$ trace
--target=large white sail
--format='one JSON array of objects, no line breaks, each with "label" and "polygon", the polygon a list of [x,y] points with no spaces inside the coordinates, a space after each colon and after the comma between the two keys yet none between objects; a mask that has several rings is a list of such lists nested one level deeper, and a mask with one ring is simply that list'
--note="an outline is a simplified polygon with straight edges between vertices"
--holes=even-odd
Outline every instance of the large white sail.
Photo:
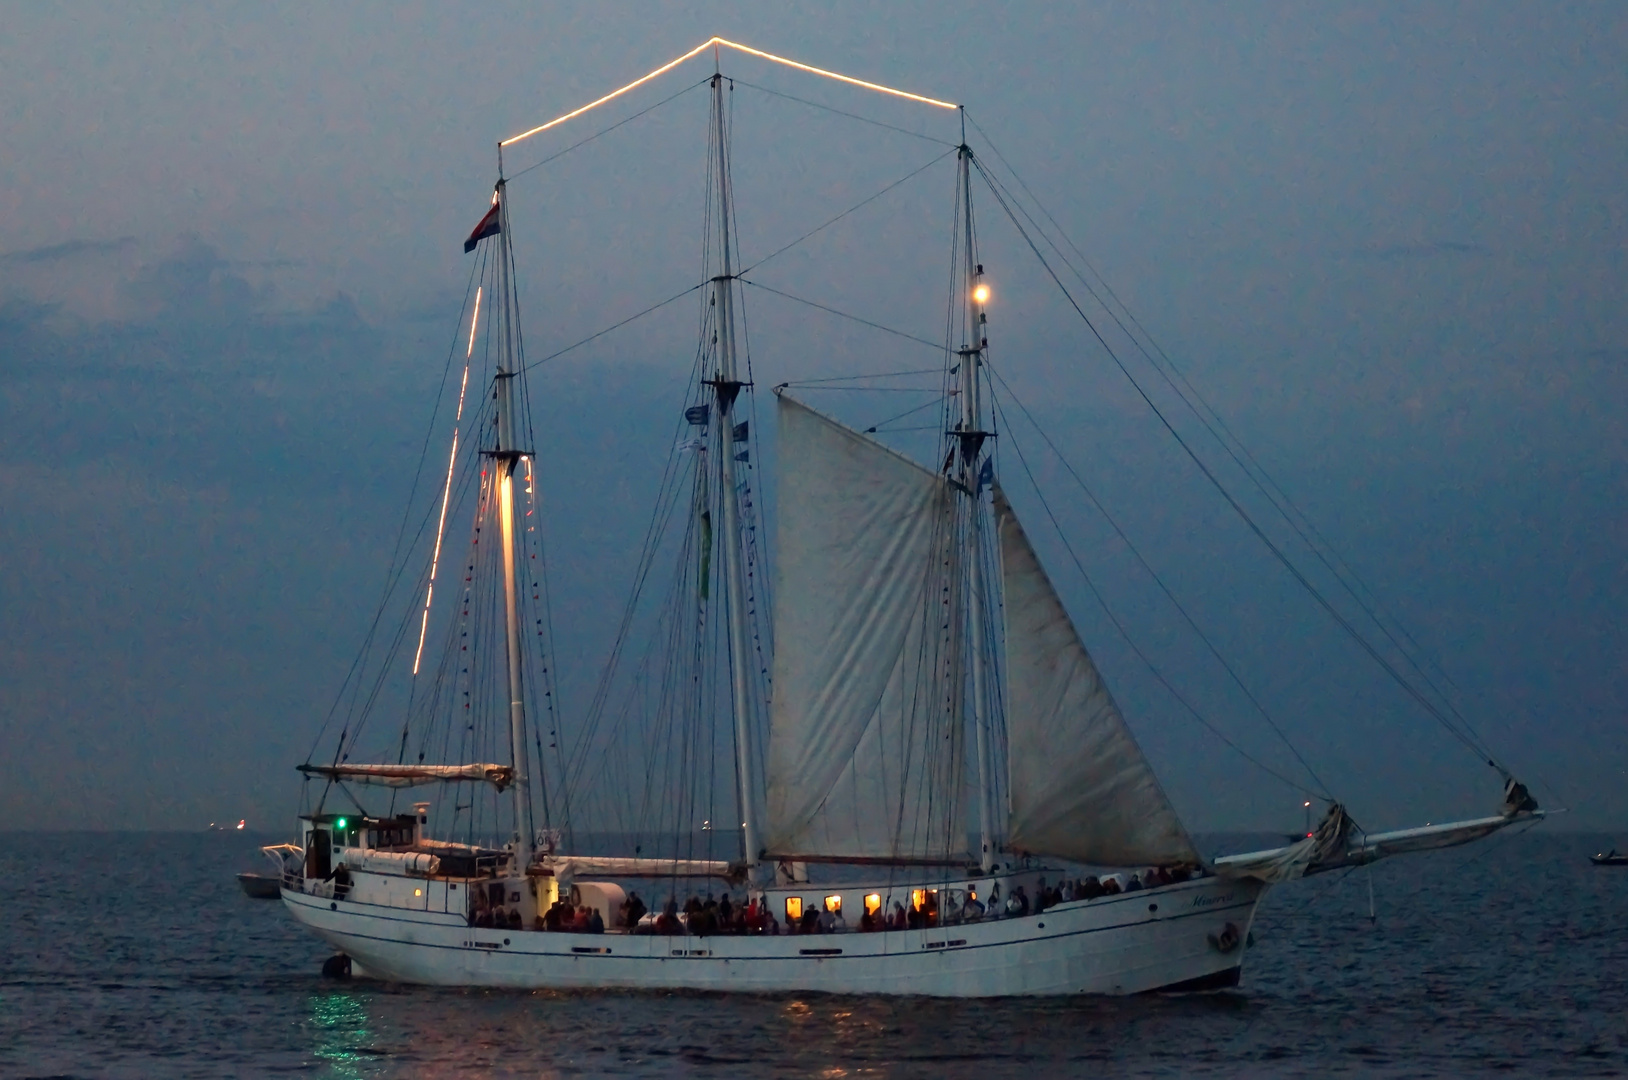
[{"label": "large white sail", "polygon": [[1200,862],[1200,857],[1142,753],[1049,580],[1002,490],[994,491],[1003,576],[1009,709],[1007,719],[1010,814],[1007,843],[1014,850],[1060,857],[1094,865],[1123,866]]},{"label": "large white sail", "polygon": [[875,442],[781,394],[779,401],[778,581],[775,602],[775,652],[764,844],[770,855],[911,859],[963,857],[967,849],[958,667],[947,663],[950,621],[941,594],[949,582],[950,489],[944,480]]}]

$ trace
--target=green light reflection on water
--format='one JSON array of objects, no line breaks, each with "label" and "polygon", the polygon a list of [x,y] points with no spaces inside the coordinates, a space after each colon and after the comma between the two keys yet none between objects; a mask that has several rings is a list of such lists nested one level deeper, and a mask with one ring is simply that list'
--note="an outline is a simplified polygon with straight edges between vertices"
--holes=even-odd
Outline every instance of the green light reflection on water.
[{"label": "green light reflection on water", "polygon": [[371,1034],[367,1026],[367,1011],[362,997],[352,992],[337,991],[312,995],[309,1001],[311,1017],[309,1026],[314,1036],[313,1057],[327,1065],[326,1075],[353,1080],[359,1080],[364,1075],[360,1064],[374,1059],[370,1046]]}]

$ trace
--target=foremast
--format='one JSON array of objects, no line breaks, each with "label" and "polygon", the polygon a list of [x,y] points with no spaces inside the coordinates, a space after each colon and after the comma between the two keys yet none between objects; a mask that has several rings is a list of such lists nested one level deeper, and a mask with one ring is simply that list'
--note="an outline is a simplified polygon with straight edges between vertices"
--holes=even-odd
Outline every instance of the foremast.
[{"label": "foremast", "polygon": [[723,79],[716,71],[711,81],[716,174],[718,236],[721,272],[712,278],[716,366],[709,384],[713,390],[713,412],[719,439],[718,470],[729,653],[739,801],[743,833],[743,853],[747,869],[757,866],[761,851],[753,777],[757,759],[748,674],[748,635],[744,562],[736,470],[735,407],[740,391],[749,384],[741,380],[737,367],[733,297],[733,272],[731,224],[732,208]]},{"label": "foremast", "polygon": [[496,307],[500,337],[494,379],[495,445],[482,455],[491,461],[502,550],[510,749],[514,775],[512,789],[514,824],[513,846],[516,865],[522,870],[531,864],[534,840],[531,811],[522,664],[523,653],[518,596],[519,554],[513,489],[517,465],[532,452],[524,447],[516,422],[514,398],[515,381],[521,375],[505,181],[500,178],[496,190],[501,226],[498,234],[500,302]]},{"label": "foremast", "polygon": [[978,781],[979,865],[985,873],[992,869],[995,852],[994,766],[992,760],[984,629],[985,595],[982,552],[984,470],[989,461],[984,452],[989,433],[983,423],[981,372],[987,340],[985,334],[988,291],[976,253],[970,190],[971,148],[963,141],[958,150],[958,176],[962,258],[961,274],[964,302],[963,336],[956,367],[960,417],[949,433],[956,443],[960,488],[967,505],[962,555],[965,563],[973,706],[972,717]]}]

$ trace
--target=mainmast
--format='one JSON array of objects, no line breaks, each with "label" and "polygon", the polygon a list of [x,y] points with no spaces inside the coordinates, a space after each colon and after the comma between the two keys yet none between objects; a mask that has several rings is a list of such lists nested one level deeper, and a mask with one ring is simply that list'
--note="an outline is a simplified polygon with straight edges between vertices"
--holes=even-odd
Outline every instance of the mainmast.
[{"label": "mainmast", "polygon": [[525,715],[523,698],[522,645],[518,599],[518,550],[513,489],[516,467],[531,451],[522,449],[515,420],[514,383],[519,374],[515,302],[510,259],[510,227],[504,182],[500,177],[497,187],[500,219],[499,254],[501,339],[495,375],[496,441],[494,448],[484,454],[492,463],[502,548],[511,757],[514,770],[513,787],[515,835],[513,841],[517,865],[522,871],[531,864],[533,844]]},{"label": "mainmast", "polygon": [[756,758],[748,673],[748,637],[745,578],[736,469],[734,406],[743,385],[736,368],[731,231],[732,198],[728,160],[728,141],[722,75],[715,73],[712,82],[714,140],[716,147],[719,240],[721,255],[721,273],[712,279],[713,291],[716,370],[709,383],[714,389],[714,411],[719,437],[719,492],[722,519],[721,540],[723,549],[737,767],[745,862],[749,868],[757,865],[760,852],[753,783]]},{"label": "mainmast", "polygon": [[974,240],[970,181],[971,149],[964,141],[958,151],[962,214],[966,316],[963,326],[963,345],[957,352],[961,417],[952,433],[958,440],[961,488],[968,506],[964,553],[967,570],[974,731],[978,773],[978,807],[981,869],[988,873],[994,862],[994,817],[989,725],[985,688],[987,683],[983,632],[984,588],[981,550],[983,446],[989,433],[983,429],[981,402],[981,367],[987,340],[985,334],[987,287],[983,283],[983,266],[977,262]]}]

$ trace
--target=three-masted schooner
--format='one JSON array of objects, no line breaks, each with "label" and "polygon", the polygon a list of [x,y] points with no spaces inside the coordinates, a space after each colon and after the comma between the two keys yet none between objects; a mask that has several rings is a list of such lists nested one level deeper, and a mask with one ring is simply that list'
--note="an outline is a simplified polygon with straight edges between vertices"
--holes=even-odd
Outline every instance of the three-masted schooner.
[{"label": "three-masted schooner", "polygon": [[[1195,846],[1139,747],[995,475],[986,365],[988,293],[972,227],[973,150],[957,146],[956,323],[943,371],[941,466],[927,468],[781,391],[776,393],[778,505],[770,646],[753,634],[755,553],[739,469],[749,458],[741,402],[751,383],[739,360],[725,78],[711,77],[713,265],[703,288],[702,403],[689,407],[699,526],[687,551],[701,604],[712,602],[712,551],[720,553],[721,628],[741,842],[737,856],[574,854],[533,812],[544,768],[542,725],[556,746],[559,720],[535,714],[550,685],[533,639],[544,636],[533,516],[536,458],[524,397],[505,179],[465,248],[490,254],[489,386],[464,384],[453,442],[418,616],[398,639],[419,675],[437,586],[454,601],[439,662],[446,689],[415,706],[446,720],[439,764],[425,741],[412,761],[405,726],[396,762],[354,763],[349,727],[329,760],[300,766],[318,792],[300,816],[298,843],[268,849],[282,867],[282,898],[293,916],[348,957],[351,974],[415,983],[521,987],[602,987],[996,996],[1211,989],[1238,983],[1256,907],[1271,884],[1392,854],[1458,844],[1542,814],[1511,779],[1501,815],[1383,835],[1361,834],[1338,805],[1304,839],[1280,849],[1206,861]],[[434,838],[429,802],[396,813],[396,791],[430,785],[470,794],[454,811],[503,796],[507,838]],[[473,492],[471,554],[456,574],[442,540],[455,492]],[[744,894],[733,919],[677,902],[706,883]],[[711,47],[783,59],[715,39],[593,105],[601,104]],[[373,813],[354,794],[362,786],[390,790],[391,810]],[[634,882],[656,889],[657,911],[627,903]],[[837,75],[849,83],[941,107],[954,105]],[[465,360],[474,356],[482,292],[477,292]],[[477,717],[507,735],[482,742]],[[766,697],[768,745],[758,744]]]}]

